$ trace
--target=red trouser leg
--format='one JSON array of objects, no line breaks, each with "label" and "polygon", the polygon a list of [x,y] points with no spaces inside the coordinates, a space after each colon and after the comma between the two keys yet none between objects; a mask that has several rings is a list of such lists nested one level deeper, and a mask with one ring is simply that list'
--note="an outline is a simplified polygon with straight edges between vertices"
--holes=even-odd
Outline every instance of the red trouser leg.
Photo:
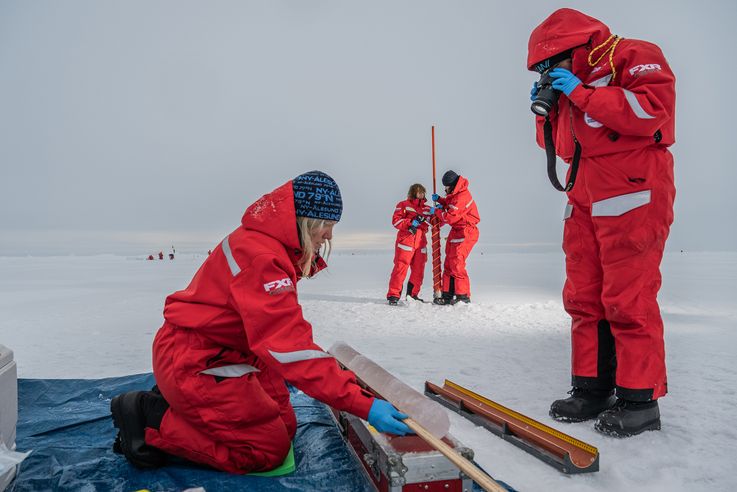
[{"label": "red trouser leg", "polygon": [[[652,148],[602,157],[582,159],[578,182],[568,197],[573,209],[565,227],[564,248],[566,255],[567,280],[564,290],[564,305],[572,318],[573,386],[611,388],[611,368],[616,365],[617,396],[632,400],[645,401],[663,396],[667,391],[662,322],[656,298],[661,282],[659,267],[665,243],[673,217],[674,186],[672,157],[666,149]],[[609,349],[613,335],[616,359]]]},{"label": "red trouser leg", "polygon": [[566,279],[563,291],[563,306],[572,319],[571,331],[572,343],[572,386],[581,388],[611,390],[615,384],[614,377],[616,366],[614,355],[614,342],[608,324],[605,319],[604,308],[601,301],[602,280],[603,276],[586,187],[585,173],[580,173],[573,191],[569,193],[569,200],[564,219],[563,248],[566,260]]},{"label": "red trouser leg", "polygon": [[423,246],[415,250],[410,265],[411,271],[409,279],[409,283],[411,283],[413,287],[413,292],[406,293],[412,296],[418,296],[424,279],[425,267],[427,260],[427,247]]},{"label": "red trouser leg", "polygon": [[390,277],[389,288],[387,294],[387,298],[392,297],[400,297],[406,275],[413,257],[413,250],[412,246],[408,246],[397,242],[395,246],[394,266]]},{"label": "red trouser leg", "polygon": [[657,294],[661,285],[660,263],[673,218],[673,204],[675,196],[672,155],[664,148],[651,148],[594,160],[588,177],[594,175],[597,183],[605,183],[598,189],[592,186],[592,216],[600,249],[600,256],[603,273],[602,302],[615,340],[617,359],[616,383],[618,396],[637,401],[656,399],[666,394],[667,386],[662,320],[657,300]]},{"label": "red trouser leg", "polygon": [[478,240],[478,229],[475,227],[465,227],[462,237],[460,234],[456,235],[451,232],[446,243],[446,255],[443,276],[443,292],[449,292],[450,286],[450,279],[454,279],[454,293],[457,295],[466,295],[470,297],[470,282],[466,267],[466,260],[472,249]]},{"label": "red trouser leg", "polygon": [[[237,352],[214,347],[194,330],[182,329],[166,324],[159,330],[154,343],[154,374],[159,387],[170,406],[163,419],[159,430],[146,428],[146,442],[168,453],[232,473],[245,473],[272,469],[281,464],[286,456],[296,429],[296,421],[291,407],[284,410],[276,400],[283,401],[284,383],[265,367],[260,367],[261,372],[255,372],[238,377],[219,377],[199,373],[214,362],[216,366],[244,362]],[[272,398],[266,388],[277,397]]]},{"label": "red trouser leg", "polygon": [[446,239],[445,254],[445,258],[443,264],[442,277],[442,281],[441,288],[443,293],[449,293],[452,295],[454,294],[455,286],[451,286],[452,272],[453,267],[450,262],[451,254],[455,249],[455,243],[451,243],[449,239]]}]

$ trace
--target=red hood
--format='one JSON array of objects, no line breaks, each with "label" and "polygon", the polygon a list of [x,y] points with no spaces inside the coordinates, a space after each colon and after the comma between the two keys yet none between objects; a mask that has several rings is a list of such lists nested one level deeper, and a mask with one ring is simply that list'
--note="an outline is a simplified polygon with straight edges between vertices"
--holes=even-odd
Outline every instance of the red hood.
[{"label": "red hood", "polygon": [[467,190],[469,182],[468,181],[465,177],[461,176],[459,176],[458,180],[452,192],[447,195],[449,195],[456,194]]},{"label": "red hood", "polygon": [[257,231],[272,237],[280,242],[290,251],[301,250],[297,230],[292,181],[288,182],[262,197],[248,207],[242,218],[242,225],[247,230]]},{"label": "red hood", "polygon": [[554,12],[532,31],[528,45],[527,69],[532,70],[536,64],[564,51],[589,43],[595,46],[606,40],[612,34],[605,24],[598,20],[574,9],[563,8]]}]

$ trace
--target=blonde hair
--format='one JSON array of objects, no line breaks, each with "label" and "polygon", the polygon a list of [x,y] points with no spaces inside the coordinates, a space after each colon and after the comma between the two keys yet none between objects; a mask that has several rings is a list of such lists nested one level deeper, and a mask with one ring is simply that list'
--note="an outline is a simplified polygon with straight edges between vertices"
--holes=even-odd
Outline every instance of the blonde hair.
[{"label": "blonde hair", "polygon": [[321,252],[312,250],[312,234],[316,231],[325,226],[326,220],[299,216],[297,216],[297,224],[299,241],[302,248],[302,255],[298,262],[298,267],[301,272],[303,277],[309,278],[311,273],[317,262],[317,260],[320,256],[327,260],[330,254],[331,248],[330,240],[326,240]]},{"label": "blonde hair", "polygon": [[419,193],[426,194],[426,190],[424,186],[422,184],[416,183],[412,185],[411,185],[408,191],[407,198],[409,199],[413,199],[417,198],[417,194]]}]

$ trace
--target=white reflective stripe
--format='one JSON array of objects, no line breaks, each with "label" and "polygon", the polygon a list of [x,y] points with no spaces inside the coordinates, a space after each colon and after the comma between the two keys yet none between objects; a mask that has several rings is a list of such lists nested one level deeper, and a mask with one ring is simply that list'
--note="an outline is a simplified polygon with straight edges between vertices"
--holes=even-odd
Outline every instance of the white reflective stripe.
[{"label": "white reflective stripe", "polygon": [[566,220],[571,217],[573,206],[572,204],[568,203],[565,208],[563,220]]},{"label": "white reflective stripe", "polygon": [[653,119],[654,117],[646,112],[642,107],[639,102],[635,94],[627,89],[623,89],[626,99],[632,110],[637,117],[641,119]]},{"label": "white reflective stripe", "polygon": [[411,251],[414,249],[410,246],[399,243],[397,246],[399,248],[406,251]]},{"label": "white reflective stripe", "polygon": [[394,211],[398,211],[402,209],[398,207],[394,209],[396,210]]},{"label": "white reflective stripe", "polygon": [[421,248],[421,253],[426,254],[427,254],[427,248]]},{"label": "white reflective stripe", "polygon": [[449,208],[454,209],[458,209],[458,207],[454,205],[450,204],[452,205],[448,205]]},{"label": "white reflective stripe", "polygon": [[332,356],[326,352],[314,350],[305,350],[282,353],[276,352],[269,350],[269,353],[279,362],[283,364],[307,360],[322,358],[331,358]]},{"label": "white reflective stripe", "polygon": [[466,206],[465,208],[467,208],[471,206],[471,205],[474,201],[474,199],[472,199]]},{"label": "white reflective stripe", "polygon": [[414,208],[410,207],[406,207],[406,209],[407,211],[416,212],[416,210]]},{"label": "white reflective stripe", "polygon": [[235,365],[231,365],[212,368],[201,371],[200,374],[202,374],[232,378],[236,378],[254,372],[260,372],[260,370],[250,365],[244,364],[237,364]]},{"label": "white reflective stripe", "polygon": [[457,239],[453,239],[449,240],[449,242],[454,243],[460,243],[464,241],[466,239],[464,238],[459,238]]},{"label": "white reflective stripe", "polygon": [[608,85],[612,78],[612,74],[610,74],[605,76],[587,84],[586,85],[593,87],[604,87]]},{"label": "white reflective stripe", "polygon": [[401,219],[399,220],[392,225],[395,226],[396,226],[401,223],[404,219]]},{"label": "white reflective stripe", "polygon": [[241,271],[239,267],[232,254],[229,244],[229,236],[226,236],[222,242],[222,248],[231,271],[233,276],[236,276]]},{"label": "white reflective stripe", "polygon": [[592,217],[613,216],[619,216],[634,209],[647,204],[651,202],[651,190],[637,192],[618,196],[592,203]]}]

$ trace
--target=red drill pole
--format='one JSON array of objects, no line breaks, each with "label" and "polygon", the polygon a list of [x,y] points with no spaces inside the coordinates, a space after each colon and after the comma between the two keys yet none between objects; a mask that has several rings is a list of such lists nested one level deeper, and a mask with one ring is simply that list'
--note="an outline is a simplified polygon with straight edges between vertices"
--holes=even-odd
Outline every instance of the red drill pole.
[{"label": "red drill pole", "polygon": [[[440,223],[435,215],[431,219],[432,232],[431,233],[433,280],[433,292],[434,298],[439,298],[442,294],[442,277],[441,262],[440,239]],[[435,127],[432,126],[431,134],[432,146],[432,165],[433,187],[433,194],[437,193],[436,188],[436,168],[435,145]]]}]

